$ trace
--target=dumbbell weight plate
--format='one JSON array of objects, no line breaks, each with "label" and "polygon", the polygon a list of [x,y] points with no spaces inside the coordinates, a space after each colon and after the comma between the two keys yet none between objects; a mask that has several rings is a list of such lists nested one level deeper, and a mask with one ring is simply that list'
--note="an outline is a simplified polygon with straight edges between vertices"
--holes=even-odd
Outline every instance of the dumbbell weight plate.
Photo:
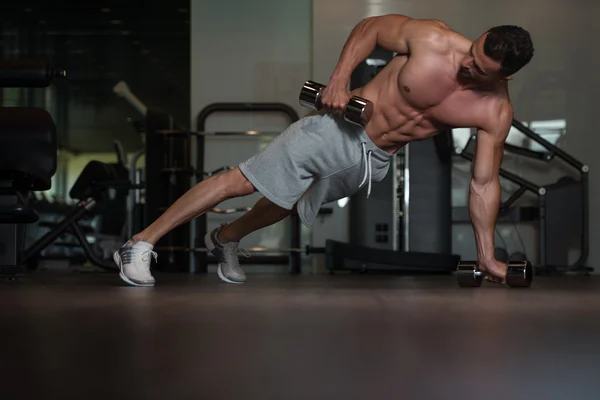
[{"label": "dumbbell weight plate", "polygon": [[321,84],[311,81],[306,81],[303,86],[300,93],[299,101],[302,106],[315,110],[319,110],[322,106],[320,99],[322,90],[326,87]]},{"label": "dumbbell weight plate", "polygon": [[369,101],[359,97],[353,96],[349,101],[345,108],[344,113],[344,118],[348,121],[360,125],[366,125],[372,117],[373,109],[373,104]]},{"label": "dumbbell weight plate", "polygon": [[532,264],[528,261],[513,261],[508,264],[507,274],[506,279],[507,284],[511,287],[527,287],[531,286],[533,275],[533,271]]},{"label": "dumbbell weight plate", "polygon": [[481,286],[483,275],[479,270],[476,262],[459,262],[456,271],[457,282],[460,287],[477,287]]}]

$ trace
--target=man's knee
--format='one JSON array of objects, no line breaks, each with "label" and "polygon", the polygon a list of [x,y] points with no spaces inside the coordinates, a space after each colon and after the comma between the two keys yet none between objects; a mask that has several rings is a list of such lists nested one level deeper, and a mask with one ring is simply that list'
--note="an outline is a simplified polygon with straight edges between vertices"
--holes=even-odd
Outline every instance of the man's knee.
[{"label": "man's knee", "polygon": [[238,167],[236,167],[219,176],[225,181],[224,187],[226,192],[224,197],[236,197],[249,195],[255,192],[256,188],[252,184],[243,174]]}]

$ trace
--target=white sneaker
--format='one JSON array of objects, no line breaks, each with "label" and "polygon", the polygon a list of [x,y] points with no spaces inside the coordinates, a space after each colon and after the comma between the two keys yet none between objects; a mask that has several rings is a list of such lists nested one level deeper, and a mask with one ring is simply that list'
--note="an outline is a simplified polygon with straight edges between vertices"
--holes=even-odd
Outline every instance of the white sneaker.
[{"label": "white sneaker", "polygon": [[141,241],[136,242],[131,246],[129,241],[121,247],[112,255],[115,262],[120,269],[120,278],[125,282],[134,286],[154,286],[155,280],[150,271],[150,266],[152,257],[157,261],[157,253],[153,251],[153,245],[147,242]]},{"label": "white sneaker", "polygon": [[217,239],[218,234],[225,224],[221,224],[219,227],[205,235],[205,244],[207,248],[217,259],[218,266],[217,269],[217,274],[222,281],[233,284],[242,284],[246,282],[246,276],[239,263],[237,253],[241,252],[244,256],[249,257],[249,253],[243,249],[238,248],[239,242],[230,242],[222,245]]}]

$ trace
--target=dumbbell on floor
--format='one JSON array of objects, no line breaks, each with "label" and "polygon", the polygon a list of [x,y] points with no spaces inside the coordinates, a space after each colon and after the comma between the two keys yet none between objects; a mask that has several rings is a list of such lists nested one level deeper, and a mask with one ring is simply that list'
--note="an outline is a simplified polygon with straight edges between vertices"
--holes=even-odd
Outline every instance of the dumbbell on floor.
[{"label": "dumbbell on floor", "polygon": [[[514,261],[508,263],[508,267],[507,271],[506,280],[507,285],[511,287],[530,287],[533,275],[533,269],[531,263],[528,261]],[[481,284],[485,273],[479,270],[478,263],[473,261],[464,261],[458,263],[456,273],[458,285],[461,287],[479,287]]]},{"label": "dumbbell on floor", "polygon": [[[349,122],[362,126],[365,126],[369,121],[373,112],[373,104],[369,101],[363,98],[353,95],[346,105],[343,113],[344,119]],[[321,96],[322,90],[327,86],[311,81],[306,81],[301,90],[299,100],[302,106],[316,110],[320,110],[323,106],[321,102]]]}]

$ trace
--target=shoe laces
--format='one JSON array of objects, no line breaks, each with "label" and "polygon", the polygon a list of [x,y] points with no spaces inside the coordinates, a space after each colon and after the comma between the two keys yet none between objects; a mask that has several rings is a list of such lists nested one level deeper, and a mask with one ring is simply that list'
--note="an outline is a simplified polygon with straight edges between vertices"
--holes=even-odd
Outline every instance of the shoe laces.
[{"label": "shoe laces", "polygon": [[235,255],[236,253],[240,254],[246,258],[251,258],[251,254],[250,253],[247,249],[243,248],[237,248],[234,252]]},{"label": "shoe laces", "polygon": [[141,258],[143,262],[147,262],[150,261],[151,257],[154,258],[155,262],[157,262],[157,254],[155,251],[151,250],[147,250],[141,253]]},{"label": "shoe laces", "polygon": [[251,254],[250,253],[247,249],[243,248],[236,247],[236,248],[229,251],[225,253],[225,259],[229,261],[225,261],[227,262],[232,262],[231,258],[234,258],[239,256],[240,255],[244,256],[246,258],[251,258]]}]

